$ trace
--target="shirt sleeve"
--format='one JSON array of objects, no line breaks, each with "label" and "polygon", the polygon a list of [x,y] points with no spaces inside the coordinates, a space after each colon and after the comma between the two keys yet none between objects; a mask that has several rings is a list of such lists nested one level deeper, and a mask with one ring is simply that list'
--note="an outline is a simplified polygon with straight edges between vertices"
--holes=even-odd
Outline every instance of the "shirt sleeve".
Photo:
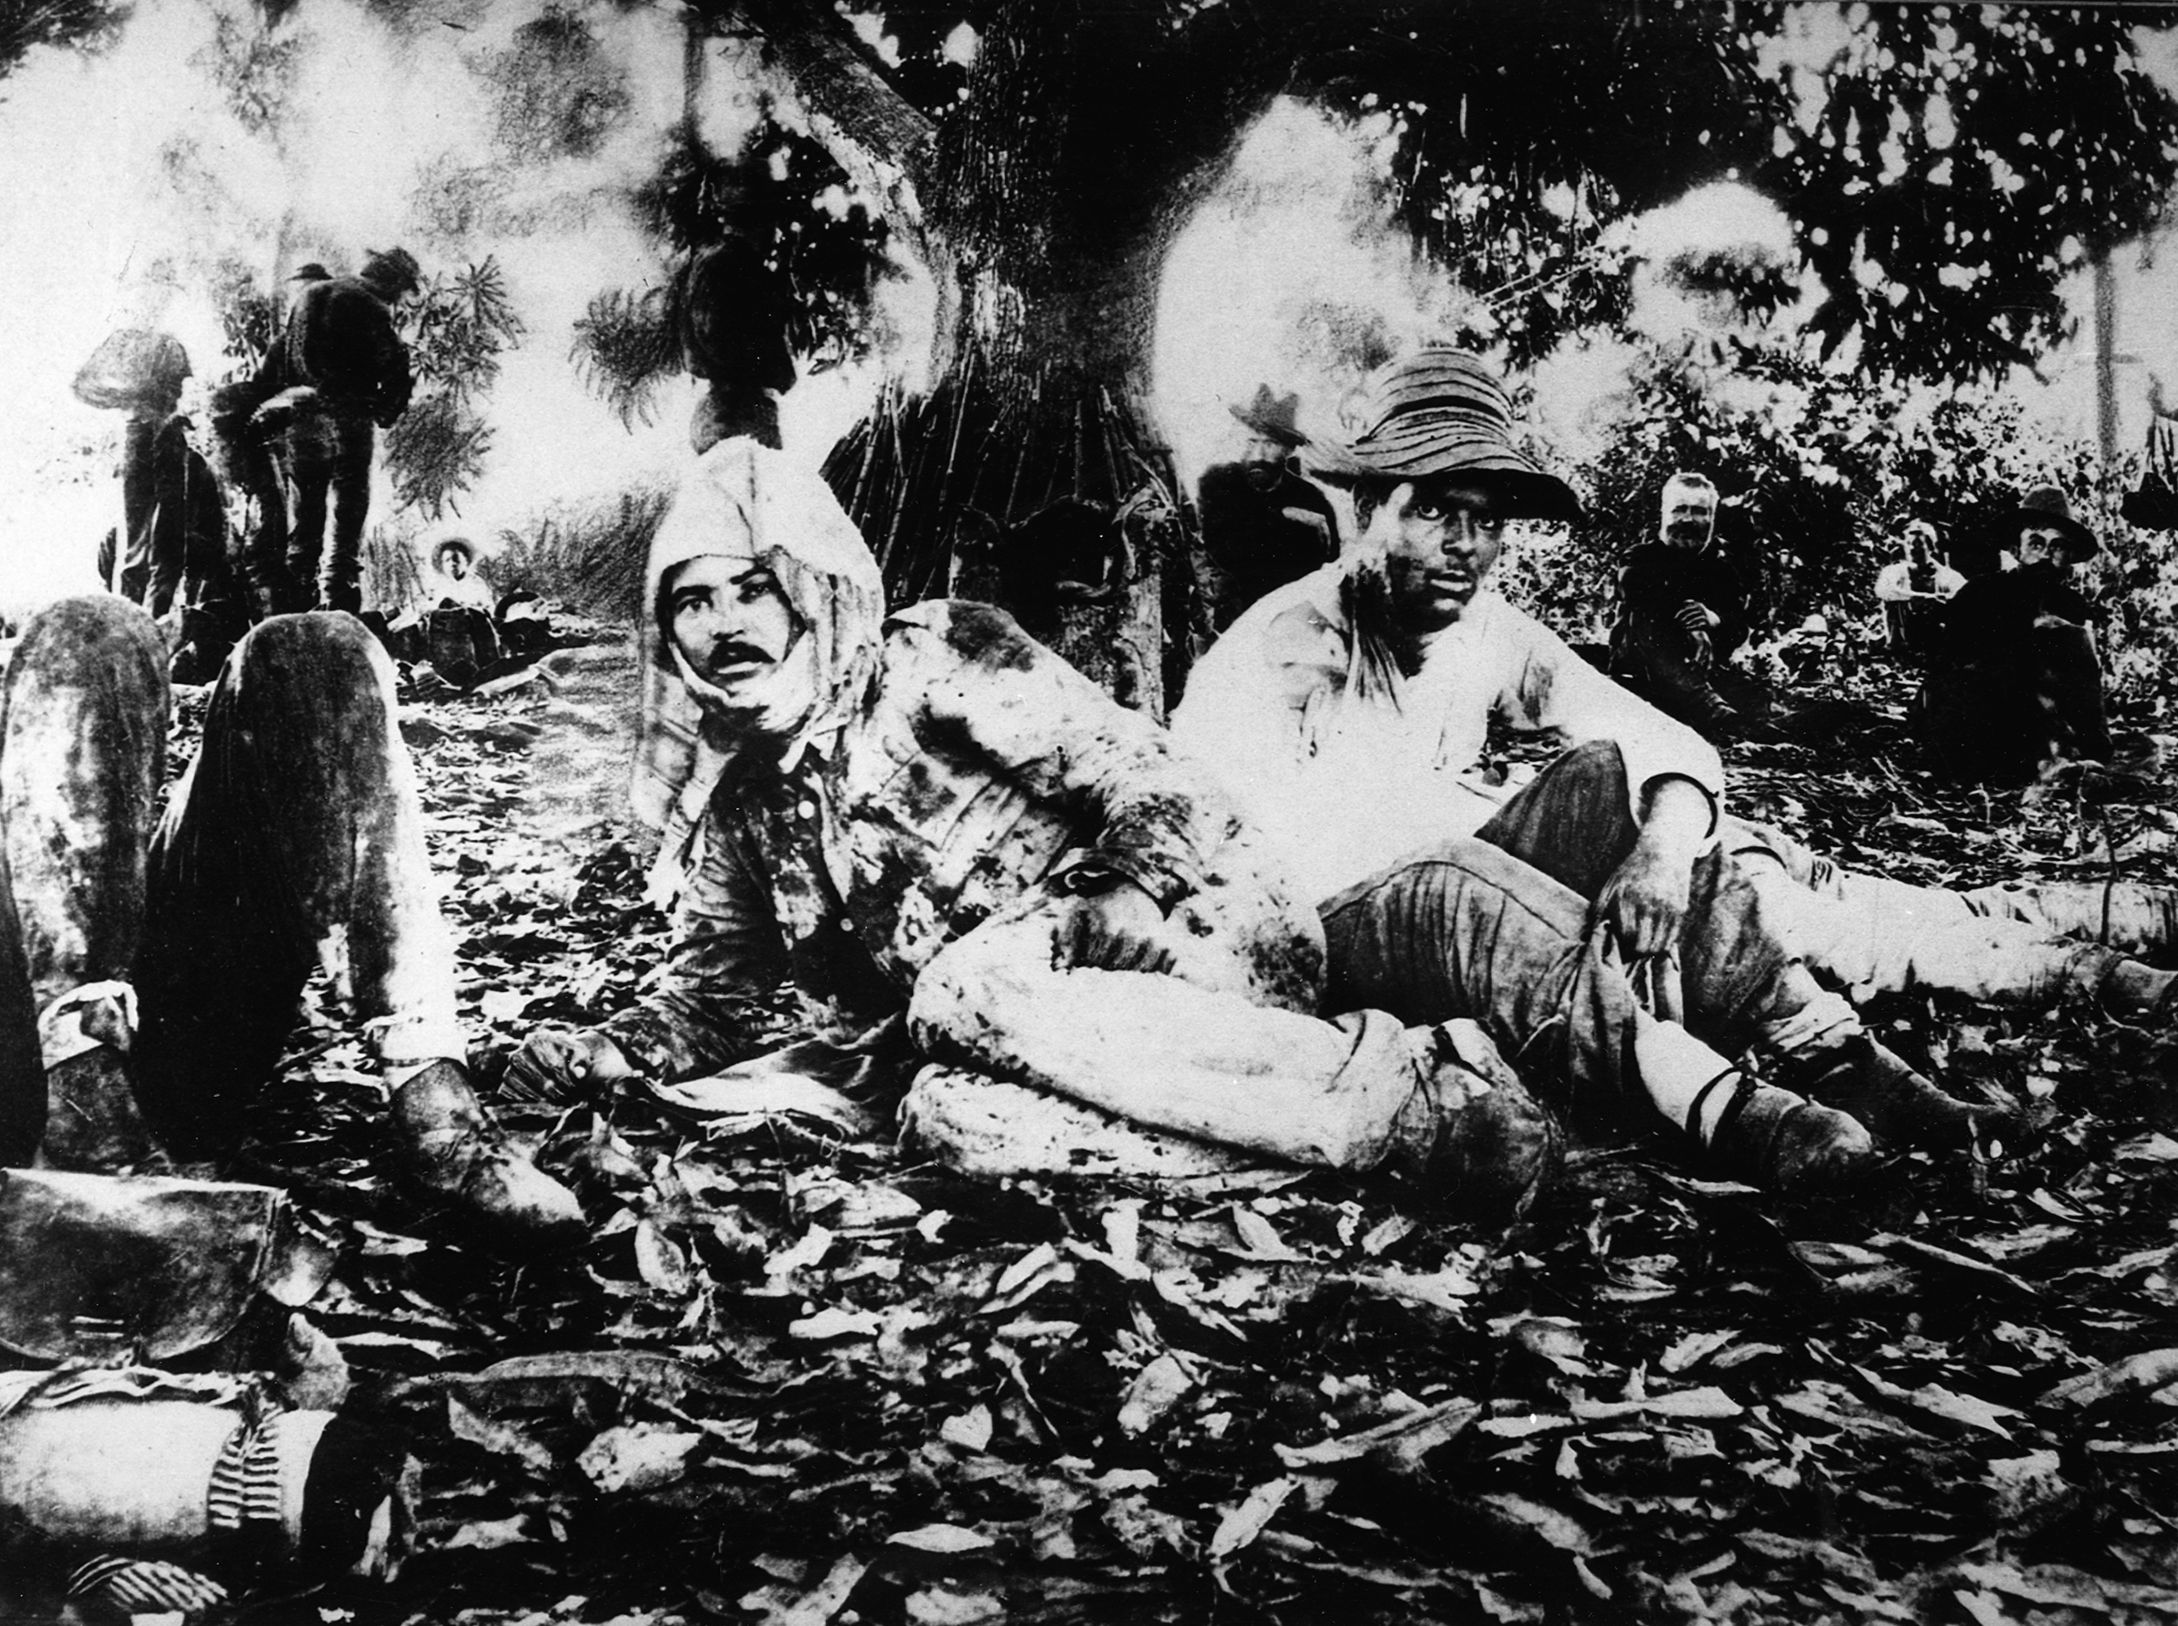
[{"label": "shirt sleeve", "polygon": [[601,1024],[639,1071],[652,1078],[669,1079],[698,1075],[740,1058],[751,1049],[750,1014],[789,976],[788,960],[767,889],[752,871],[730,831],[721,829],[715,809],[701,828],[702,855],[676,907],[671,945],[649,991],[634,1005]]},{"label": "shirt sleeve", "polygon": [[1710,796],[1713,831],[1724,794],[1723,766],[1717,751],[1695,731],[1662,713],[1591,666],[1554,633],[1510,605],[1499,604],[1491,638],[1507,679],[1498,701],[1500,718],[1518,731],[1552,733],[1575,745],[1594,739],[1616,742],[1623,756],[1632,815],[1638,824],[1647,787],[1658,780],[1679,776],[1695,782]]},{"label": "shirt sleeve", "polygon": [[1902,601],[1911,596],[1910,567],[1904,560],[1884,566],[1875,577],[1874,595],[1877,600],[1888,603]]},{"label": "shirt sleeve", "polygon": [[1190,670],[1186,694],[1172,717],[1172,738],[1191,759],[1203,765],[1257,818],[1291,788],[1296,770],[1303,764],[1302,721],[1309,698],[1334,686],[1344,667],[1344,646],[1334,625],[1311,603],[1304,601],[1273,612],[1263,605],[1228,630]]},{"label": "shirt sleeve", "polygon": [[1032,795],[1070,813],[1083,839],[1050,873],[1049,880],[1071,890],[1096,891],[1118,878],[1135,882],[1167,910],[1202,889],[1206,859],[1235,827],[1235,815],[1207,775],[1176,753],[1165,733],[1146,716],[1123,709],[1050,650],[1030,639],[1008,615],[987,606],[956,603],[894,619],[888,649],[889,685],[905,675],[920,689],[914,702],[918,734],[940,748],[972,757]]}]

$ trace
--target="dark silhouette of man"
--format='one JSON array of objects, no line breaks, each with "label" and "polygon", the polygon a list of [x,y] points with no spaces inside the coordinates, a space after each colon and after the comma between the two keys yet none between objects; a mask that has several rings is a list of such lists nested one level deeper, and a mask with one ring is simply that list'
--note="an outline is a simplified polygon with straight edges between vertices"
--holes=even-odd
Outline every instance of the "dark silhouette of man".
[{"label": "dark silhouette of man", "polygon": [[1298,394],[1275,397],[1265,384],[1247,406],[1228,409],[1251,432],[1237,459],[1208,467],[1197,485],[1204,549],[1211,568],[1204,586],[1214,630],[1220,632],[1266,593],[1312,572],[1336,556],[1339,538],[1335,513],[1327,497],[1293,469],[1293,453],[1305,440],[1296,427]]},{"label": "dark silhouette of man", "polygon": [[[311,393],[294,397],[284,443],[295,500],[287,567],[310,606],[357,612],[361,607],[361,542],[369,505],[375,427],[390,427],[407,408],[414,384],[408,351],[395,328],[394,308],[420,286],[420,267],[406,249],[371,252],[358,275],[308,283],[296,302],[283,341],[286,378]],[[330,548],[325,543],[329,509],[332,529]]]}]

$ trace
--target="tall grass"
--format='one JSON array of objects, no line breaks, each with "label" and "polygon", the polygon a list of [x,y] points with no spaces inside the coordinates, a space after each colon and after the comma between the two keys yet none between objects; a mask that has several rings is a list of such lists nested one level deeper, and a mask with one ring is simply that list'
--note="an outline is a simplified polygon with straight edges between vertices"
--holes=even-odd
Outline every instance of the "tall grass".
[{"label": "tall grass", "polygon": [[[532,517],[524,527],[501,527],[495,547],[485,549],[479,572],[499,596],[520,589],[597,621],[632,626],[640,613],[642,580],[650,542],[671,498],[668,488],[641,487],[617,495],[561,504]],[[431,590],[430,554],[436,542],[453,533],[404,515],[369,530],[363,550],[365,603],[393,615],[420,606]]]},{"label": "tall grass", "polygon": [[490,579],[501,594],[522,589],[601,621],[633,625],[640,617],[643,580],[650,543],[670,501],[671,491],[658,487],[638,489],[587,503],[562,505],[536,520],[528,530],[503,529],[488,568]]}]

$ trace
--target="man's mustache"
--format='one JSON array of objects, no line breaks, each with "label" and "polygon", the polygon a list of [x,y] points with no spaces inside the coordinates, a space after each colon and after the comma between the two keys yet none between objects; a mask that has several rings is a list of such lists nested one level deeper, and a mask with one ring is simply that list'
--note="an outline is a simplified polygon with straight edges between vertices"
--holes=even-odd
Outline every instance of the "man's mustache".
[{"label": "man's mustache", "polygon": [[770,663],[773,658],[769,651],[755,644],[732,640],[726,640],[714,644],[705,663],[712,668],[731,663],[746,662]]}]

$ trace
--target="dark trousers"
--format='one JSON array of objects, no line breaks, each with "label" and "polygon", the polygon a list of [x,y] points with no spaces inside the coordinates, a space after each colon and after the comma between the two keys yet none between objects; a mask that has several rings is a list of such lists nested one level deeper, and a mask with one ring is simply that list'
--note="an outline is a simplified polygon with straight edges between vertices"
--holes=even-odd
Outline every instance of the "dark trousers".
[{"label": "dark trousers", "polygon": [[360,624],[332,614],[277,617],[254,628],[231,655],[209,708],[201,751],[153,828],[168,708],[162,641],[144,614],[110,597],[64,601],[34,618],[8,671],[5,736],[0,741],[0,848],[8,869],[0,903],[0,1161],[23,1162],[37,1146],[47,1112],[36,1016],[70,991],[107,980],[133,983],[140,1016],[130,1061],[138,1101],[165,1145],[186,1157],[217,1156],[239,1136],[249,1096],[275,1071],[321,943],[343,941],[352,1003],[389,1061],[459,1054],[451,950],[424,849],[420,798],[393,720],[390,665]]},{"label": "dark trousers", "polygon": [[285,476],[273,448],[252,438],[230,455],[234,478],[249,502],[251,523],[243,554],[251,594],[253,619],[307,609],[304,591],[289,571],[288,497]]},{"label": "dark trousers", "polygon": [[[366,407],[321,399],[299,412],[286,437],[286,456],[295,494],[286,568],[301,591],[308,593],[315,583],[314,607],[355,612],[361,609],[361,543],[370,500],[370,475],[375,446],[374,424]],[[329,510],[331,522],[330,546],[325,545]]]},{"label": "dark trousers", "polygon": [[121,475],[123,503],[120,574],[116,581],[110,562],[102,560],[102,580],[133,602],[143,603],[150,576],[152,521],[158,504],[154,448],[162,420],[131,411],[124,424]]},{"label": "dark trousers", "polygon": [[1694,637],[1669,616],[1633,609],[1615,631],[1609,674],[1662,710],[1710,737],[1725,733],[1737,724],[1767,721],[1774,706],[1766,685],[1720,659],[1707,658]]},{"label": "dark trousers", "polygon": [[2023,649],[1990,651],[1989,657],[1932,674],[1923,691],[1923,723],[1932,747],[1947,770],[1963,780],[2016,783],[2031,778],[2051,762],[2083,758],[2107,759],[2111,749],[2103,702],[2101,670],[2091,635],[2084,627],[2034,627]]},{"label": "dark trousers", "polygon": [[[1329,1009],[1381,1008],[1411,1024],[1467,1017],[1479,1022],[1544,1100],[1578,1120],[1648,1121],[1632,1057],[1639,1001],[1627,969],[1590,926],[1591,902],[1631,849],[1637,832],[1618,747],[1594,742],[1563,754],[1472,837],[1440,843],[1335,896],[1323,906],[1330,976]],[[1767,1022],[1799,1009],[1818,992],[1802,966],[1787,954],[1757,895],[1732,861],[1713,851],[1697,863],[1678,959],[1687,1028],[1725,1056],[1747,1048]]]},{"label": "dark trousers", "polygon": [[181,449],[172,442],[162,449],[160,441],[167,417],[132,412],[125,421],[121,467],[124,524],[118,538],[122,556],[117,561],[103,548],[98,562],[101,582],[148,609],[155,618],[170,610],[189,562],[185,556],[187,520],[185,513],[161,513],[163,487],[168,502],[186,505],[186,482],[178,466],[160,467],[161,456],[176,457]]}]

